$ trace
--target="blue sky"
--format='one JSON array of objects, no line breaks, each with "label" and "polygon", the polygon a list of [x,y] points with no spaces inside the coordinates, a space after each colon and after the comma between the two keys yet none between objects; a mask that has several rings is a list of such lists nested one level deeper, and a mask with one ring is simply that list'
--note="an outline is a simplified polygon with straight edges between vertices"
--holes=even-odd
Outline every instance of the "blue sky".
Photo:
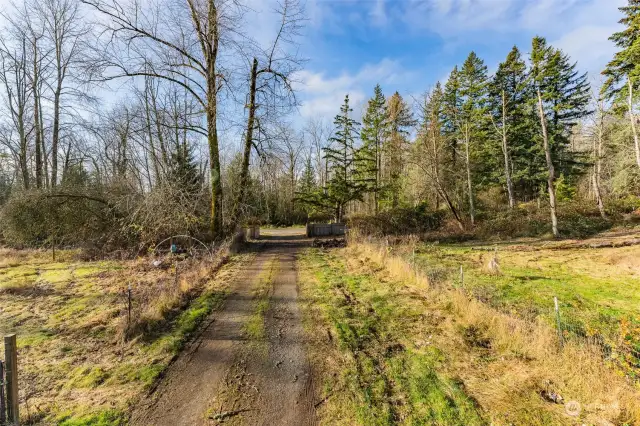
[{"label": "blue sky", "polygon": [[[515,43],[526,55],[532,37],[537,34],[546,37],[550,43],[570,54],[582,70],[588,71],[597,85],[600,71],[616,50],[607,38],[620,27],[617,22],[620,18],[619,7],[625,4],[625,0],[348,0],[306,0],[308,18],[301,44],[301,52],[308,60],[304,70],[298,74],[302,117],[334,117],[346,92],[351,95],[357,116],[378,81],[387,95],[397,90],[406,97],[417,96],[434,85],[437,80],[444,80],[453,66],[462,63],[471,50],[475,50],[492,72]],[[270,8],[271,0],[255,0],[254,9],[261,14]]]}]

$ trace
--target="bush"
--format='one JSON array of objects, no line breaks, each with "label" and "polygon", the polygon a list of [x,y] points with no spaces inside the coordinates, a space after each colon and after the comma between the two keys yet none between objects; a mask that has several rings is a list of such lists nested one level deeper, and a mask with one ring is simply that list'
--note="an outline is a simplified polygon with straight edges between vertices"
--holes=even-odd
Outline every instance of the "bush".
[{"label": "bush", "polygon": [[80,245],[87,241],[102,241],[117,228],[117,216],[112,206],[98,194],[67,194],[39,191],[24,191],[13,194],[0,212],[0,222],[3,239],[8,243],[14,245],[36,247],[55,241],[57,245]]},{"label": "bush", "polygon": [[[476,229],[476,237],[483,239],[499,239],[543,236],[551,233],[550,213],[547,205],[538,209],[534,203],[521,205],[512,211],[499,212],[489,219],[481,222]],[[597,209],[587,206],[582,203],[575,202],[561,204],[558,209],[558,222],[560,234],[564,237],[579,238],[584,238],[609,229],[613,224],[610,220],[602,219]]]},{"label": "bush", "polygon": [[418,234],[434,230],[440,227],[445,216],[442,211],[428,211],[425,205],[420,205],[415,208],[399,208],[381,212],[376,215],[352,215],[347,218],[347,225],[351,228],[358,229],[358,231],[364,235],[399,235]]},{"label": "bush", "polygon": [[181,190],[177,185],[160,185],[147,194],[141,194],[125,184],[99,189],[88,187],[61,187],[55,190],[15,191],[0,211],[0,239],[9,245],[25,247],[40,247],[54,242],[58,246],[80,247],[96,255],[114,250],[128,250],[134,253],[174,235],[185,234],[208,240],[208,215],[209,201],[204,190],[194,191]]}]

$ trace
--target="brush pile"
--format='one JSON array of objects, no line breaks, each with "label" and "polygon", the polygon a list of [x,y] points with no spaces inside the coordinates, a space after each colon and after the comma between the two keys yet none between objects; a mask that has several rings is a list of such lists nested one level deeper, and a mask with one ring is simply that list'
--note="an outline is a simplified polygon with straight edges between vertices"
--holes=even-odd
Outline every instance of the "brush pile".
[{"label": "brush pile", "polygon": [[327,239],[323,240],[319,239],[315,239],[313,242],[313,247],[328,248],[340,248],[345,247],[347,246],[346,241],[345,239]]}]

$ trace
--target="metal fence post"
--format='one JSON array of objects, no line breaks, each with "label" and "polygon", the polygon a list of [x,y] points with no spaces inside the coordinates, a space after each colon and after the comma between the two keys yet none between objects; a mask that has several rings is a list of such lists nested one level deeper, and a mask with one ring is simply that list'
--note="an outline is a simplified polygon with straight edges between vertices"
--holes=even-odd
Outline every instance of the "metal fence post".
[{"label": "metal fence post", "polygon": [[6,369],[5,373],[6,381],[7,416],[9,421],[14,426],[19,426],[19,410],[18,387],[17,349],[16,334],[12,334],[4,337],[5,353],[5,364]]},{"label": "metal fence post", "polygon": [[128,285],[127,295],[128,303],[127,324],[127,331],[129,331],[131,323],[131,319],[132,301],[132,287],[130,282]]},{"label": "metal fence post", "polygon": [[460,287],[463,288],[464,288],[464,272],[463,267],[464,266],[460,265]]},{"label": "metal fence post", "polygon": [[557,325],[559,342],[561,349],[564,345],[564,341],[562,327],[561,323],[559,305],[558,299],[555,295],[554,298],[554,306]]}]

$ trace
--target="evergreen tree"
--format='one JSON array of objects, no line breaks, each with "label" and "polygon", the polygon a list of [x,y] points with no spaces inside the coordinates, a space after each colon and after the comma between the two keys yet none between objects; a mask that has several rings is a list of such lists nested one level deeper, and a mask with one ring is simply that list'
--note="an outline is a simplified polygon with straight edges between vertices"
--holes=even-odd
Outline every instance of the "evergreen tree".
[{"label": "evergreen tree", "polygon": [[637,95],[640,84],[640,0],[628,0],[628,5],[619,9],[625,16],[618,22],[626,27],[622,31],[614,33],[610,38],[620,50],[615,55],[613,59],[607,66],[603,73],[606,79],[601,92],[609,99],[613,99],[617,105],[625,105],[629,116],[633,135],[636,161],[638,167],[640,167],[640,143],[637,128],[637,119],[633,110],[634,103],[637,99]]},{"label": "evergreen tree", "polygon": [[455,219],[460,229],[464,231],[464,225],[454,204],[449,194],[449,189],[444,178],[447,172],[445,165],[447,160],[445,155],[447,147],[443,135],[444,97],[444,92],[439,81],[433,90],[425,96],[425,100],[422,112],[422,122],[418,134],[418,146],[417,153],[419,157],[418,161],[431,184],[435,190],[435,206],[438,211],[440,200],[444,201],[447,207]]},{"label": "evergreen tree", "polygon": [[305,162],[305,167],[301,178],[299,182],[299,192],[307,193],[315,191],[317,187],[314,168],[313,168],[311,156],[309,154]]},{"label": "evergreen tree", "polygon": [[374,96],[369,100],[367,109],[363,118],[363,124],[361,132],[362,146],[359,151],[359,158],[358,171],[359,177],[368,184],[368,190],[374,195],[374,210],[377,214],[379,210],[379,199],[380,193],[383,189],[381,172],[382,168],[383,145],[385,140],[388,136],[388,115],[385,97],[379,84],[374,88]]},{"label": "evergreen tree", "polygon": [[443,102],[444,103],[443,114],[443,121],[444,133],[448,141],[450,161],[454,169],[457,162],[457,152],[460,135],[460,118],[461,104],[459,71],[456,65],[450,74],[445,86]]},{"label": "evergreen tree", "polygon": [[504,62],[500,63],[489,87],[490,111],[493,126],[501,145],[497,150],[492,144],[491,155],[486,158],[488,164],[494,172],[492,178],[504,182],[509,199],[509,207],[514,208],[516,201],[516,183],[528,179],[529,173],[527,159],[527,151],[533,138],[532,123],[526,106],[531,104],[531,91],[528,82],[527,67],[518,48],[514,46]]},{"label": "evergreen tree", "polygon": [[346,94],[344,103],[334,121],[336,128],[334,136],[330,138],[330,146],[324,148],[325,158],[330,162],[330,176],[326,191],[326,199],[334,207],[336,220],[342,221],[347,203],[356,200],[362,201],[362,195],[367,189],[366,185],[358,178],[356,173],[358,158],[354,140],[358,135],[358,123],[349,116],[352,111],[349,105],[349,96]]},{"label": "evergreen tree", "polygon": [[411,127],[415,125],[415,121],[409,107],[397,91],[388,99],[388,137],[385,146],[385,152],[387,156],[386,168],[388,172],[389,180],[386,190],[385,198],[391,198],[391,207],[396,209],[399,205],[399,199],[401,187],[401,178],[404,164],[403,157],[405,143]]},{"label": "evergreen tree", "polygon": [[202,186],[203,180],[197,164],[193,157],[191,146],[185,145],[183,146],[177,146],[175,151],[171,155],[171,160],[169,166],[168,180],[176,188],[189,194],[198,194]]},{"label": "evergreen tree", "polygon": [[459,82],[461,103],[459,123],[465,146],[465,159],[470,219],[472,226],[475,222],[474,183],[473,172],[474,167],[473,154],[482,152],[482,145],[486,138],[487,124],[486,120],[488,79],[486,64],[472,51],[464,64],[459,75]]}]

